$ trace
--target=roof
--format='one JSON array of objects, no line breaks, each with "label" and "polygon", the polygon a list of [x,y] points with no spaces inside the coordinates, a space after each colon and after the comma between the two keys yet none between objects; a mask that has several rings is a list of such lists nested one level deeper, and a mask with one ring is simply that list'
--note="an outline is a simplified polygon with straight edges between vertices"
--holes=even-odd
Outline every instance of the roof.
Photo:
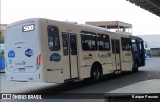
[{"label": "roof", "polygon": [[148,42],[159,42],[160,44],[160,34],[158,35],[159,34],[155,35],[154,34],[152,35],[137,35],[137,36],[142,38],[143,39]]},{"label": "roof", "polygon": [[132,39],[135,39],[140,41],[144,40],[140,37],[136,36],[130,36],[132,35],[128,36]]},{"label": "roof", "polygon": [[153,12],[151,13],[155,14],[160,17],[160,4],[159,0],[126,0],[128,1],[135,4],[135,5],[139,6],[144,9],[150,11],[148,12]]},{"label": "roof", "polygon": [[93,21],[89,22],[86,22],[86,24],[94,25],[95,26],[106,26],[108,29],[119,28],[117,27],[122,28],[132,28],[132,24],[127,23],[119,21]]}]

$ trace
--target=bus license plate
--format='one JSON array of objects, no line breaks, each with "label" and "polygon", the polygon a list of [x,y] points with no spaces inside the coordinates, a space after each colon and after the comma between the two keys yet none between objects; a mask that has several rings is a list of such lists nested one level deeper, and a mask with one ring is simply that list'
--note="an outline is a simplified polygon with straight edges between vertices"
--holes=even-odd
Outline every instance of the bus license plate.
[{"label": "bus license plate", "polygon": [[25,72],[25,69],[23,68],[19,68],[19,72]]}]

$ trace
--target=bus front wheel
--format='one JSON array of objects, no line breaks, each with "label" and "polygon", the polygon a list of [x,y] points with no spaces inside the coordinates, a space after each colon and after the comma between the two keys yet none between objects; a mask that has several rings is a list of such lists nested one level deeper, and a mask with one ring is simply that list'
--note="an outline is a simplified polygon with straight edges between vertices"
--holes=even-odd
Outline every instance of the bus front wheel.
[{"label": "bus front wheel", "polygon": [[101,72],[99,67],[97,66],[95,67],[93,67],[91,71],[91,79],[90,77],[91,81],[92,82],[97,82],[101,77]]},{"label": "bus front wheel", "polygon": [[138,63],[136,62],[135,61],[133,67],[132,71],[134,72],[138,72]]}]

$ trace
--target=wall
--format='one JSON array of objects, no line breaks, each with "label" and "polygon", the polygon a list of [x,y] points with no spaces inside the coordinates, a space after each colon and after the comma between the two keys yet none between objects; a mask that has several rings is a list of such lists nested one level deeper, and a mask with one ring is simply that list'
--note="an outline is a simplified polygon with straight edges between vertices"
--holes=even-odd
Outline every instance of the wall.
[{"label": "wall", "polygon": [[160,48],[151,48],[151,52],[152,56],[160,56]]}]

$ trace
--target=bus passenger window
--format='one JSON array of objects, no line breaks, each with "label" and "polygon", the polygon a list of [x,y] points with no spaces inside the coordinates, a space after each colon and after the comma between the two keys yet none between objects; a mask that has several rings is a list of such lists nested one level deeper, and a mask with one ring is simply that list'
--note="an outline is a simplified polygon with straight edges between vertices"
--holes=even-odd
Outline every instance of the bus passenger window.
[{"label": "bus passenger window", "polygon": [[67,34],[63,33],[62,32],[62,36],[63,48],[63,52],[64,56],[67,55],[68,55],[68,38]]},{"label": "bus passenger window", "polygon": [[131,50],[131,39],[127,38],[126,39],[126,50],[129,51]]},{"label": "bus passenger window", "polygon": [[116,54],[120,54],[120,49],[119,40],[116,40],[116,46],[115,44],[116,48]]},{"label": "bus passenger window", "polygon": [[70,48],[71,52],[70,50],[71,54],[72,55],[77,55],[77,48],[76,35],[70,35]]},{"label": "bus passenger window", "polygon": [[99,51],[109,51],[110,49],[109,36],[107,35],[102,34],[98,34],[97,38],[98,36],[98,45]]},{"label": "bus passenger window", "polygon": [[138,51],[137,46],[137,41],[136,40],[132,40],[132,51],[136,51],[134,52]]},{"label": "bus passenger window", "polygon": [[112,53],[115,54],[115,41],[113,40],[111,40],[112,44]]},{"label": "bus passenger window", "polygon": [[121,40],[122,50],[126,50],[126,46],[125,39],[124,37],[121,37]]},{"label": "bus passenger window", "polygon": [[82,49],[85,51],[96,51],[97,49],[96,35],[95,33],[88,32],[82,31],[81,33],[81,37]]},{"label": "bus passenger window", "polygon": [[121,43],[123,52],[124,51],[130,51],[131,47],[131,39],[127,38],[121,37]]},{"label": "bus passenger window", "polygon": [[56,51],[60,50],[59,36],[59,31],[57,27],[56,26],[52,26],[50,24],[47,28],[48,34],[48,45],[50,50],[52,51]]},{"label": "bus passenger window", "polygon": [[140,42],[139,44],[139,46],[140,52],[142,50],[142,46]]},{"label": "bus passenger window", "polygon": [[139,51],[137,49],[137,45],[136,44],[132,44],[132,47],[133,51]]},{"label": "bus passenger window", "polygon": [[50,37],[48,37],[49,48],[53,48],[53,43],[52,40],[53,42],[53,37],[48,36]]}]

